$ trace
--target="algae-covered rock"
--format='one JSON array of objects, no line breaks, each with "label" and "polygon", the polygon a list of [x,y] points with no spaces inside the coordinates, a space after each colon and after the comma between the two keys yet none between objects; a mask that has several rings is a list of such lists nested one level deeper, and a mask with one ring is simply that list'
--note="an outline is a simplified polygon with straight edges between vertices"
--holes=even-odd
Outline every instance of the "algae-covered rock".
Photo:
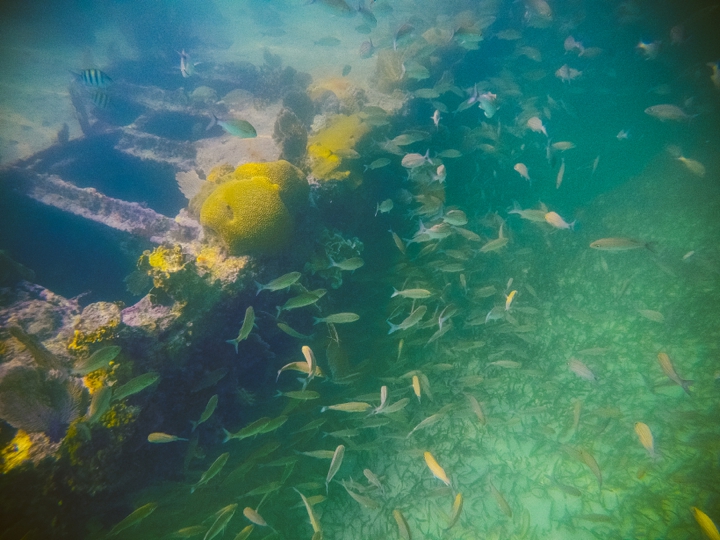
[{"label": "algae-covered rock", "polygon": [[292,217],[280,195],[280,185],[272,183],[267,177],[257,176],[250,179],[229,181],[219,186],[205,201],[200,212],[200,223],[220,237],[233,254],[250,253],[274,253],[284,248],[290,238],[292,230]]}]

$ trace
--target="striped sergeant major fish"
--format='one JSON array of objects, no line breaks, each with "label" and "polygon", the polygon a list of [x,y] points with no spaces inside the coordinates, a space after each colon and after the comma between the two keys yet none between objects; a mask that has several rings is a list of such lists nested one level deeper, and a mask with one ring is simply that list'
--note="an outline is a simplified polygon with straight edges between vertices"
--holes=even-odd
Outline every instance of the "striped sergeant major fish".
[{"label": "striped sergeant major fish", "polygon": [[88,87],[99,88],[105,88],[112,83],[112,79],[104,72],[98,69],[86,69],[78,73],[73,73],[82,84]]}]

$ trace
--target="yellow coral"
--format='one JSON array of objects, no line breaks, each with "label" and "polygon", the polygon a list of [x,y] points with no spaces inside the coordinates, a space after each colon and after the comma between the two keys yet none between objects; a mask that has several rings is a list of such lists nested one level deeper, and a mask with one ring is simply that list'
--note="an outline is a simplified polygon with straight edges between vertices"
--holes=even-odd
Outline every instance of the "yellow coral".
[{"label": "yellow coral", "polygon": [[[343,164],[343,155],[351,152],[366,133],[371,129],[357,114],[348,116],[344,115],[337,115],[329,122],[327,126],[314,135],[309,140],[308,150],[313,176],[319,180],[342,180],[348,178],[352,173]],[[355,183],[359,182],[358,178],[353,178]]]},{"label": "yellow coral", "polygon": [[216,233],[225,243],[233,254],[239,254],[251,252],[260,253],[271,253],[282,249],[289,240],[292,229],[292,217],[280,196],[280,187],[264,177],[254,177],[248,180],[232,180],[217,187],[208,197],[201,208],[200,217],[201,224]]},{"label": "yellow coral", "polygon": [[181,247],[176,245],[171,248],[160,246],[148,254],[148,262],[150,266],[159,271],[169,274],[174,273],[182,269],[185,263],[184,256]]},{"label": "yellow coral", "polygon": [[285,160],[279,160],[274,162],[248,163],[239,166],[233,173],[233,177],[238,180],[247,180],[257,177],[265,177],[273,184],[279,186],[279,194],[283,202],[290,212],[294,213],[303,207],[307,202],[309,194],[309,187],[304,173],[299,169]]},{"label": "yellow coral", "polygon": [[32,441],[29,435],[24,430],[18,430],[14,438],[2,451],[0,455],[2,462],[2,472],[7,472],[17,467],[30,458],[30,450],[32,446]]},{"label": "yellow coral", "polygon": [[122,403],[116,403],[100,418],[101,423],[104,427],[111,428],[126,425],[134,421],[136,417],[136,408],[132,407],[128,407]]}]

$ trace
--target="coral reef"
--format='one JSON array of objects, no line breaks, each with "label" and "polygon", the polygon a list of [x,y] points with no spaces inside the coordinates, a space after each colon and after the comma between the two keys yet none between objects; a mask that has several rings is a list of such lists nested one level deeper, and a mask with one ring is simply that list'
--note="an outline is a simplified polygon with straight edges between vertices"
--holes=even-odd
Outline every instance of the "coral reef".
[{"label": "coral reef", "polygon": [[352,185],[359,185],[361,181],[360,174],[352,174],[347,162],[357,155],[355,148],[365,134],[370,131],[370,127],[358,114],[348,116],[344,115],[338,115],[329,120],[326,126],[318,131],[309,139],[308,154],[313,177],[319,181],[349,180]]}]

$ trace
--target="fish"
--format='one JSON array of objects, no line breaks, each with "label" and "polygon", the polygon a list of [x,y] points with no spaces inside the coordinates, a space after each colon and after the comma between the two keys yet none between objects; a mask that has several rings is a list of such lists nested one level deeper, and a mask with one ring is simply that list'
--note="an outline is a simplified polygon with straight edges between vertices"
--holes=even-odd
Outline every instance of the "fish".
[{"label": "fish", "polygon": [[204,525],[194,525],[196,526],[185,527],[178,530],[170,535],[171,538],[189,538],[200,535],[204,533],[208,530],[208,527]]},{"label": "fish", "polygon": [[332,460],[330,464],[325,483],[326,489],[326,494],[329,494],[329,484],[340,468],[342,464],[344,456],[345,450],[345,446],[341,444],[337,446],[334,452]]},{"label": "fish", "polygon": [[92,396],[91,402],[86,417],[86,421],[91,424],[100,419],[109,409],[113,393],[112,388],[106,385],[102,385],[100,388],[96,389]]},{"label": "fish", "polygon": [[417,375],[413,375],[412,380],[412,386],[414,393],[415,394],[417,398],[419,403],[421,402],[421,391],[420,380],[418,376]]},{"label": "fish", "polygon": [[243,515],[250,521],[254,524],[262,527],[267,526],[267,523],[261,515],[255,510],[249,507],[245,507],[243,510]]},{"label": "fish", "polygon": [[720,533],[711,518],[701,510],[696,507],[691,507],[692,512],[695,519],[698,524],[707,537],[711,540],[720,540]]},{"label": "fish", "polygon": [[655,322],[662,323],[665,321],[664,316],[660,312],[653,310],[649,310],[641,309],[637,312],[644,317]]},{"label": "fish", "polygon": [[638,41],[640,42],[636,45],[636,49],[644,56],[646,60],[652,60],[656,59],[660,51],[661,41],[655,41],[648,43],[642,41]]},{"label": "fish", "polygon": [[338,46],[342,41],[332,36],[327,36],[315,41],[314,40],[314,44],[320,46],[331,47]]},{"label": "fish", "polygon": [[437,130],[438,128],[439,130],[440,113],[439,109],[438,111],[436,108],[431,118]]},{"label": "fish", "polygon": [[119,401],[139,392],[150,386],[160,379],[159,373],[155,372],[148,372],[132,379],[123,385],[113,390],[112,401]]},{"label": "fish", "polygon": [[401,291],[393,288],[393,292],[391,298],[398,296],[405,298],[414,299],[422,299],[430,297],[432,294],[429,290],[419,288],[415,289],[405,289]]},{"label": "fish", "polygon": [[390,326],[390,330],[388,331],[388,335],[400,330],[406,330],[418,324],[427,311],[427,306],[422,305],[410,313],[407,318],[403,320],[400,324],[396,325],[391,323],[387,321]]},{"label": "fish", "polygon": [[561,67],[555,72],[555,76],[559,78],[564,82],[569,82],[574,80],[582,75],[582,71],[571,68],[566,64]]},{"label": "fish", "polygon": [[214,412],[217,406],[218,402],[218,395],[214,394],[209,400],[205,408],[198,421],[196,422],[191,421],[192,427],[191,431],[195,431],[198,425],[202,424],[210,418]]},{"label": "fish", "polygon": [[402,513],[399,509],[394,509],[392,513],[398,527],[398,531],[399,535],[402,540],[412,540],[412,538],[409,527],[407,521]]},{"label": "fish", "polygon": [[509,239],[503,236],[503,231],[504,225],[502,222],[499,229],[499,237],[484,244],[479,250],[481,253],[485,253],[489,252],[496,251],[507,245]]},{"label": "fish", "polygon": [[392,236],[394,242],[396,246],[403,255],[406,253],[406,247],[404,243],[400,237],[394,231],[390,230],[387,232],[390,232]]},{"label": "fish", "polygon": [[364,260],[360,257],[354,257],[338,262],[333,261],[330,257],[331,267],[336,267],[343,271],[354,271],[358,269],[364,265]]},{"label": "fish", "polygon": [[518,369],[522,367],[522,364],[518,362],[510,360],[500,360],[492,362],[487,364],[488,367],[492,366],[505,368],[506,369]]},{"label": "fish", "polygon": [[444,158],[448,158],[453,159],[457,158],[462,157],[463,154],[459,151],[455,149],[447,149],[437,154],[437,157]]},{"label": "fish", "polygon": [[467,394],[467,397],[473,412],[476,416],[478,420],[481,425],[486,425],[487,421],[482,409],[479,403],[475,397],[471,395]]},{"label": "fish", "polygon": [[320,524],[314,512],[313,507],[308,500],[297,488],[293,488],[300,496],[308,514],[311,526],[312,526],[314,533],[321,533],[321,529]]},{"label": "fish", "polygon": [[606,251],[624,251],[645,248],[651,250],[650,243],[646,243],[629,238],[623,237],[611,237],[597,240],[590,243],[590,248]]},{"label": "fish", "polygon": [[292,399],[304,401],[317,399],[321,396],[318,392],[309,390],[301,390],[299,391],[279,392],[275,395],[280,396],[284,396]]},{"label": "fish", "polygon": [[393,144],[399,146],[404,146],[409,145],[422,140],[425,140],[429,137],[428,133],[420,131],[410,131],[397,136],[390,141]]},{"label": "fish", "polygon": [[183,78],[188,78],[195,74],[195,66],[188,55],[183,48],[182,52],[177,53],[180,55],[180,70]]},{"label": "fish", "polygon": [[720,89],[720,60],[715,62],[708,62],[706,65],[711,68],[712,72],[710,76],[711,81],[716,89]]},{"label": "fish", "polygon": [[375,47],[373,44],[371,39],[370,39],[363,42],[360,46],[358,53],[361,59],[371,58],[374,53]]},{"label": "fish", "polygon": [[517,290],[513,290],[506,296],[505,309],[507,312],[510,308],[512,304],[514,298],[517,293]]},{"label": "fish", "polygon": [[531,178],[529,177],[529,173],[528,169],[526,165],[522,163],[516,163],[513,167],[513,169],[525,179],[531,182]]},{"label": "fish", "polygon": [[314,304],[328,292],[324,289],[316,289],[316,290],[303,293],[295,297],[288,299],[283,306],[278,306],[278,315],[283,311],[287,311],[303,307]]},{"label": "fish", "polygon": [[376,204],[376,208],[375,217],[379,213],[384,214],[389,212],[394,208],[394,204],[392,199],[388,199]]},{"label": "fish", "polygon": [[543,124],[541,119],[537,116],[533,116],[527,120],[527,125],[533,132],[541,133],[547,137],[548,136],[546,128]]},{"label": "fish", "polygon": [[301,452],[301,454],[311,457],[319,459],[332,459],[336,453],[334,451],[326,450],[316,450],[318,451],[313,451]]},{"label": "fish", "polygon": [[463,503],[463,497],[461,493],[457,493],[455,497],[446,529],[446,531],[452,528],[457,522],[459,518],[462,511]]},{"label": "fish", "polygon": [[410,400],[409,398],[402,398],[402,399],[390,405],[385,406],[382,410],[378,411],[379,414],[391,414],[400,411],[406,407]]},{"label": "fish", "polygon": [[434,457],[429,451],[424,451],[424,457],[425,461],[433,476],[440,480],[449,487],[452,485],[444,470],[438,463]]},{"label": "fish", "polygon": [[574,374],[583,379],[593,382],[597,382],[597,378],[593,372],[582,361],[572,358],[567,363],[568,367]]},{"label": "fish", "polygon": [[676,384],[683,388],[684,391],[690,396],[689,387],[695,381],[682,379],[677,373],[668,355],[661,351],[657,356],[658,360],[663,371],[668,378]]},{"label": "fish", "polygon": [[497,95],[490,92],[486,92],[482,94],[478,94],[476,100],[480,109],[482,109],[486,118],[492,118],[497,111],[497,104],[496,106]]},{"label": "fish", "polygon": [[98,69],[84,69],[77,73],[74,74],[80,83],[87,87],[98,88],[107,88],[112,83],[112,79],[104,72]]},{"label": "fish", "polygon": [[462,226],[468,224],[468,219],[466,214],[462,210],[456,209],[451,209],[446,212],[442,217],[443,221],[448,224],[454,226]]},{"label": "fish", "polygon": [[267,290],[272,292],[288,288],[298,281],[302,274],[299,272],[290,272],[273,280],[266,284],[261,284],[256,281],[255,282],[257,289],[257,295],[264,290]]},{"label": "fish", "polygon": [[390,164],[391,160],[387,158],[378,158],[365,167],[367,167],[367,169],[373,170],[381,168],[386,166]]},{"label": "fish", "polygon": [[206,129],[207,130],[211,129],[216,124],[222,127],[228,134],[241,138],[254,138],[258,136],[255,128],[250,123],[245,120],[239,119],[232,119],[225,121],[219,120],[213,114],[213,119]]},{"label": "fish", "polygon": [[670,104],[660,104],[652,106],[645,109],[645,113],[661,121],[668,121],[685,122],[691,120],[693,117],[684,112],[680,107]]},{"label": "fish", "polygon": [[564,41],[564,48],[566,52],[572,52],[577,51],[580,56],[583,52],[585,50],[581,42],[579,42],[572,36],[568,36]]},{"label": "fish", "polygon": [[565,169],[565,162],[564,157],[561,161],[561,165],[556,178],[556,189],[560,189],[559,188],[562,183],[564,175]]},{"label": "fish", "polygon": [[251,534],[254,530],[254,525],[251,524],[242,529],[234,538],[233,540],[247,540]]},{"label": "fish", "polygon": [[575,148],[576,146],[575,144],[569,141],[557,141],[559,142],[552,143],[551,146],[554,149],[560,151],[567,151],[567,150]]},{"label": "fish", "polygon": [[245,313],[244,320],[238,335],[236,338],[230,340],[226,340],[226,342],[233,345],[235,350],[236,354],[238,354],[238,346],[239,342],[244,340],[248,337],[251,332],[253,328],[255,319],[255,315],[254,310],[252,306],[248,306]]},{"label": "fish", "polygon": [[360,316],[354,313],[346,312],[344,313],[339,313],[333,314],[323,318],[314,317],[314,324],[322,323],[331,324],[337,324],[350,323],[359,320]]},{"label": "fish", "polygon": [[507,517],[512,518],[513,513],[511,508],[502,494],[495,487],[491,481],[488,481],[491,493],[496,502],[502,511]]},{"label": "fish", "polygon": [[217,476],[225,465],[229,457],[229,453],[227,452],[220,455],[206,471],[201,476],[198,482],[191,487],[191,493],[193,493],[200,487],[206,484],[216,476]]},{"label": "fish", "polygon": [[405,155],[401,161],[401,165],[406,168],[413,169],[421,166],[425,164],[430,162],[429,153],[429,148],[424,155],[417,153],[410,153]]},{"label": "fish", "polygon": [[641,422],[635,422],[634,427],[635,431],[642,445],[650,455],[653,458],[657,458],[654,447],[654,442],[652,433],[649,427],[645,423]]},{"label": "fish", "polygon": [[545,215],[547,211],[546,207],[541,203],[541,209],[537,210],[532,209],[522,210],[517,201],[513,201],[513,209],[508,211],[508,214],[517,214],[523,219],[538,223],[545,223]]},{"label": "fish", "polygon": [[574,229],[575,221],[570,222],[572,223],[567,223],[560,215],[553,211],[552,211],[545,214],[545,221],[554,227],[558,229]]},{"label": "fish", "polygon": [[157,444],[160,443],[167,443],[179,441],[188,441],[189,439],[176,436],[160,432],[155,432],[149,434],[147,438],[148,442]]},{"label": "fish", "polygon": [[440,421],[445,415],[449,408],[448,406],[445,406],[436,413],[428,417],[423,420],[412,429],[409,433],[406,438],[408,438],[415,432],[421,429],[423,429]]},{"label": "fish", "polygon": [[596,477],[600,490],[602,487],[602,474],[598,464],[594,457],[587,451],[583,449],[579,449],[579,455],[581,459],[591,470]]},{"label": "fish", "polygon": [[703,164],[696,160],[690,159],[682,156],[675,158],[682,163],[688,170],[694,174],[699,177],[704,177],[706,172],[705,168]]},{"label": "fish", "polygon": [[104,347],[96,351],[90,356],[83,360],[77,361],[74,365],[71,371],[72,374],[80,376],[84,376],[96,370],[108,367],[110,363],[118,356],[121,351],[121,347],[117,346],[111,346],[107,347]]},{"label": "fish", "polygon": [[327,410],[332,410],[344,412],[364,412],[368,410],[373,407],[371,405],[365,402],[347,402],[347,403],[325,406],[321,408],[321,412],[325,412]]},{"label": "fish", "polygon": [[138,508],[121,521],[114,526],[108,534],[108,536],[112,536],[116,535],[132,526],[136,525],[146,518],[156,510],[158,505],[156,502],[150,502]]},{"label": "fish", "polygon": [[216,519],[210,527],[202,540],[211,540],[223,532],[224,532],[229,522],[233,517],[238,506],[238,504],[232,504],[223,508],[216,513]]}]

